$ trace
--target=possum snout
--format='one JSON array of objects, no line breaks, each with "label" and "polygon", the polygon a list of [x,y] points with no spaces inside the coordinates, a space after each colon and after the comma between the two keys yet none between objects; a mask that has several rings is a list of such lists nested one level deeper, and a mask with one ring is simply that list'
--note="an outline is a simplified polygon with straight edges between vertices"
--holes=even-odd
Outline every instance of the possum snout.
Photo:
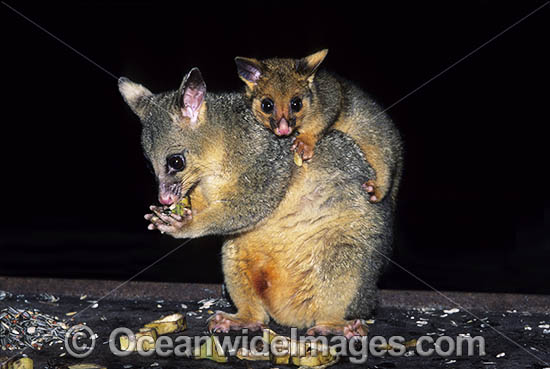
[{"label": "possum snout", "polygon": [[159,201],[162,205],[166,205],[168,206],[178,202],[181,195],[181,184],[177,183],[170,183],[162,182],[159,184],[159,188],[158,197]]}]

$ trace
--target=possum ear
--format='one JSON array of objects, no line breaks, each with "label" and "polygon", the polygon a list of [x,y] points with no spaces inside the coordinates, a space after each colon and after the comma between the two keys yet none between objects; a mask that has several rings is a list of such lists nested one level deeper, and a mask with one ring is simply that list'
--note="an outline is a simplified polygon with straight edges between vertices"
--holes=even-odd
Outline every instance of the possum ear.
[{"label": "possum ear", "polygon": [[204,101],[206,94],[206,86],[199,69],[195,67],[185,76],[179,90],[179,105],[182,115],[184,118],[192,128],[196,127],[203,107],[205,107]]},{"label": "possum ear", "polygon": [[262,72],[262,68],[260,62],[257,60],[252,58],[236,57],[235,60],[239,77],[244,81],[249,88],[253,88],[261,76]]},{"label": "possum ear", "polygon": [[313,81],[316,72],[319,67],[325,58],[328,52],[328,49],[324,49],[319,51],[304,58],[297,60],[296,65],[296,71],[300,74],[307,78],[310,83]]},{"label": "possum ear", "polygon": [[119,90],[125,101],[136,115],[141,116],[144,110],[146,105],[147,97],[154,95],[148,90],[148,89],[141,85],[133,82],[128,79],[124,77],[120,77],[118,81],[118,86]]}]

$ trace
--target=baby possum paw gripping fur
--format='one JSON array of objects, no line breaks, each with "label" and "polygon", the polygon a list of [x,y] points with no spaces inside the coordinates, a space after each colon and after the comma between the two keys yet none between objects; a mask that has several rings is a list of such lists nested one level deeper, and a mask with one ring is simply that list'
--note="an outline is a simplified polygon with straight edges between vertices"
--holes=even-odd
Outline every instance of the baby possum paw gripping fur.
[{"label": "baby possum paw gripping fur", "polygon": [[148,227],[149,230],[153,230],[157,229],[163,233],[173,234],[178,232],[192,220],[192,210],[187,208],[184,211],[183,215],[173,214],[168,207],[162,207],[151,205],[150,209],[153,213],[144,215],[145,219],[151,222]]},{"label": "baby possum paw gripping fur", "polygon": [[368,181],[362,184],[362,188],[369,194],[369,201],[372,203],[380,202],[381,196],[377,187],[374,181],[372,180],[368,180]]},{"label": "baby possum paw gripping fur", "polygon": [[301,156],[303,160],[308,160],[312,158],[315,143],[310,137],[302,134],[294,138],[294,141],[291,150],[294,151]]}]

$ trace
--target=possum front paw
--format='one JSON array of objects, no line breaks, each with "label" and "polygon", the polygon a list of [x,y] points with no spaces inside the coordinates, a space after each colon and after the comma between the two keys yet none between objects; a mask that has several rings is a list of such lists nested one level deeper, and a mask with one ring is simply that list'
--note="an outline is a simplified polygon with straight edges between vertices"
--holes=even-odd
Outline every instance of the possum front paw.
[{"label": "possum front paw", "polygon": [[369,200],[371,203],[375,203],[381,201],[381,197],[378,189],[374,181],[372,180],[368,180],[368,181],[362,184],[362,188],[369,194]]},{"label": "possum front paw", "polygon": [[144,215],[145,219],[151,222],[148,227],[149,230],[153,230],[158,229],[162,233],[166,233],[173,234],[177,233],[192,220],[192,213],[191,209],[185,208],[182,215],[176,214],[170,211],[169,207],[162,207],[151,205],[150,209],[153,213]]},{"label": "possum front paw", "polygon": [[240,318],[237,314],[231,314],[220,311],[208,319],[208,328],[211,333],[219,332],[226,333],[230,330],[237,330],[246,328],[253,331],[265,328],[266,327],[264,323],[260,321],[252,321]]},{"label": "possum front paw", "polygon": [[363,319],[356,319],[354,320],[331,323],[322,323],[311,328],[307,331],[306,335],[326,335],[330,334],[337,335],[342,335],[349,339],[355,336],[366,336],[368,333],[368,327]]},{"label": "possum front paw", "polygon": [[315,144],[311,138],[302,134],[296,137],[292,146],[290,150],[294,151],[301,156],[303,160],[308,160],[312,158],[313,154],[313,149]]}]

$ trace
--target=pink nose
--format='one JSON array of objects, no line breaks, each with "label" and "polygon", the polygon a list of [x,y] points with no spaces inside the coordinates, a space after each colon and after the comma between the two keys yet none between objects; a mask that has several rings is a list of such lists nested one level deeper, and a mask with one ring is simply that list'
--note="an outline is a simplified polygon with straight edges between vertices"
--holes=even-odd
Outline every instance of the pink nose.
[{"label": "pink nose", "polygon": [[278,130],[279,135],[286,135],[290,134],[290,130],[291,131],[288,123],[286,119],[284,117],[279,121]]},{"label": "pink nose", "polygon": [[159,202],[163,205],[171,205],[176,202],[177,198],[178,197],[171,193],[159,193]]}]

